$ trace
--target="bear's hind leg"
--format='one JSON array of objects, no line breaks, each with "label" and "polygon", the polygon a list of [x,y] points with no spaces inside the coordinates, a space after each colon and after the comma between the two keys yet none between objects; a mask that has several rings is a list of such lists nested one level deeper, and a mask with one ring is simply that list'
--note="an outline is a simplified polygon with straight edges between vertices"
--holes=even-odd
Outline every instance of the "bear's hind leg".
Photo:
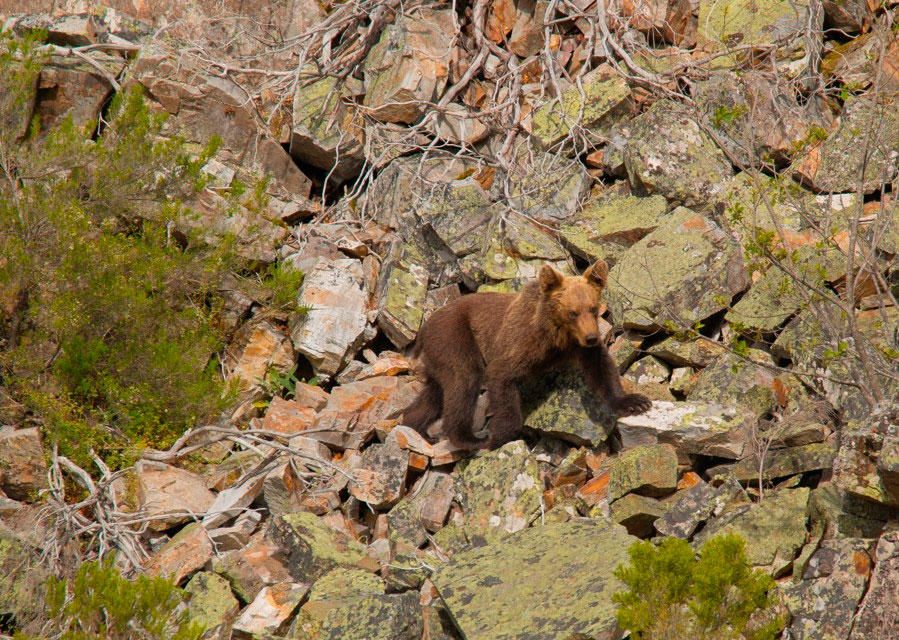
[{"label": "bear's hind leg", "polygon": [[499,377],[491,378],[488,373],[487,385],[489,401],[493,414],[488,424],[489,434],[489,445],[491,449],[497,448],[519,437],[522,426],[522,419],[520,393],[514,381]]},{"label": "bear's hind leg", "polygon": [[423,388],[415,399],[404,411],[402,415],[402,423],[414,429],[427,438],[427,428],[440,417],[442,410],[442,390],[435,380],[427,377]]},{"label": "bear's hind leg", "polygon": [[453,445],[462,448],[472,449],[483,448],[487,442],[476,437],[472,429],[476,407],[480,391],[481,381],[477,371],[472,371],[471,375],[457,376],[441,385],[443,390],[443,402],[442,429]]}]

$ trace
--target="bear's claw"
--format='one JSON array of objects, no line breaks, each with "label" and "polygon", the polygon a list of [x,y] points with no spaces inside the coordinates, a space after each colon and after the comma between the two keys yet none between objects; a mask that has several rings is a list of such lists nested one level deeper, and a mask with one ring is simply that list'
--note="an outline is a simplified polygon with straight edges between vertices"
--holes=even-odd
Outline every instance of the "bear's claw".
[{"label": "bear's claw", "polygon": [[618,400],[615,404],[615,409],[618,414],[623,416],[630,415],[636,415],[644,413],[652,407],[652,401],[647,397],[641,394],[627,394]]}]

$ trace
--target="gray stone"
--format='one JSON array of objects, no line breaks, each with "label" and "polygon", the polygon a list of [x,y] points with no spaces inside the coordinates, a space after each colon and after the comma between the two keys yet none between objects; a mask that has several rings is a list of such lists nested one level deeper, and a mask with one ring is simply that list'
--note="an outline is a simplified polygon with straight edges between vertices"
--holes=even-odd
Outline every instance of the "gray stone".
[{"label": "gray stone", "polygon": [[667,511],[668,504],[653,498],[636,494],[628,494],[611,504],[611,517],[613,521],[625,527],[629,534],[646,539],[654,533],[653,523]]},{"label": "gray stone", "polygon": [[417,334],[422,322],[429,281],[428,269],[423,265],[423,259],[413,246],[400,242],[396,242],[382,265],[378,285],[378,324],[387,336],[398,348],[402,349],[412,342]]},{"label": "gray stone", "polygon": [[391,538],[404,541],[418,548],[427,541],[429,531],[436,531],[442,527],[450,508],[454,493],[453,477],[445,473],[430,471],[419,480],[407,496],[402,499],[388,514],[388,520]]},{"label": "gray stone", "polygon": [[736,480],[730,479],[717,488],[705,482],[700,483],[675,495],[676,500],[670,505],[666,512],[654,522],[654,527],[661,535],[689,539],[704,522],[713,517],[719,515],[730,505],[741,502],[748,503],[749,499],[742,487]]},{"label": "gray stone", "polygon": [[659,496],[674,492],[677,484],[677,455],[673,446],[665,444],[639,446],[624,451],[610,462],[609,497],[612,502],[632,492],[652,496]]},{"label": "gray stone", "polygon": [[893,526],[889,532],[883,534],[878,540],[874,553],[874,568],[867,591],[855,615],[853,628],[848,640],[887,640],[899,636],[899,613],[896,608],[897,596],[899,592],[899,531]]},{"label": "gray stone", "polygon": [[755,418],[763,416],[774,408],[776,400],[773,389],[775,375],[772,369],[762,365],[773,365],[773,360],[768,354],[759,350],[750,349],[743,357],[730,353],[725,354],[701,372],[695,387],[688,397],[690,401],[723,404],[735,404]]}]

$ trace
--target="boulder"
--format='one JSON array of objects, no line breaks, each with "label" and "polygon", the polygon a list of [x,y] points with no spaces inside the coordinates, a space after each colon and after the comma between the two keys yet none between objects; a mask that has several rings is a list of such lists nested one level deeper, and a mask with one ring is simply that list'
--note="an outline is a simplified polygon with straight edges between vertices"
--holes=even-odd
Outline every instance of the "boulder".
[{"label": "boulder", "polygon": [[604,126],[612,120],[627,113],[632,107],[631,92],[626,81],[619,76],[611,75],[605,69],[595,69],[580,79],[580,86],[571,86],[564,91],[559,98],[551,100],[535,109],[531,116],[531,134],[544,149],[551,149],[571,135],[573,130],[581,133],[585,132],[589,139],[601,134]]},{"label": "boulder", "polygon": [[265,634],[277,633],[292,615],[308,591],[308,585],[300,583],[281,582],[262,589],[255,599],[241,613],[232,626],[232,637],[236,640],[251,640]]},{"label": "boulder", "polygon": [[290,324],[291,336],[295,349],[309,360],[317,374],[327,378],[337,373],[362,345],[368,324],[367,311],[368,297],[364,290],[362,264],[356,259],[341,259],[318,263],[305,277],[296,302],[302,310],[292,315]]},{"label": "boulder", "polygon": [[382,31],[379,42],[372,48],[364,62],[365,92],[363,102],[370,116],[380,121],[411,124],[422,116],[427,103],[437,101],[445,88],[448,77],[448,52],[452,49],[453,15],[451,11],[425,8],[414,13],[401,15],[397,20]]},{"label": "boulder", "polygon": [[353,78],[341,79],[327,76],[307,84],[298,84],[293,101],[292,127],[289,150],[291,155],[300,161],[326,171],[331,179],[338,183],[351,178],[358,173],[364,160],[364,145],[365,137],[364,120],[352,101],[354,97],[361,95],[363,90],[360,82]]},{"label": "boulder", "polygon": [[306,580],[312,582],[335,567],[360,568],[377,568],[366,555],[364,546],[344,534],[331,528],[315,515],[307,512],[300,512],[276,516],[272,521],[269,534],[272,540],[279,545],[287,556],[287,568],[294,580]]},{"label": "boulder", "polygon": [[543,486],[536,461],[523,441],[513,441],[496,450],[485,453],[471,460],[458,476],[456,488],[456,496],[464,514],[460,525],[470,540],[493,542],[525,528],[539,515]]},{"label": "boulder", "polygon": [[666,503],[651,497],[635,494],[628,494],[611,504],[611,517],[613,521],[625,527],[629,534],[642,538],[650,537],[654,532],[653,523],[666,512],[669,505]]},{"label": "boulder", "polygon": [[888,413],[873,414],[865,421],[850,421],[842,429],[839,449],[833,465],[833,481],[837,488],[859,497],[893,507],[899,506],[899,436],[891,435],[897,433],[896,418]]},{"label": "boulder", "polygon": [[637,539],[628,535],[622,527],[606,522],[580,520],[530,528],[489,545],[457,553],[452,560],[434,573],[432,580],[452,618],[466,640],[522,640],[526,638],[557,639],[579,637],[606,640],[616,637],[615,607],[611,596],[623,587],[613,575],[614,568],[627,560],[626,549]]},{"label": "boulder", "polygon": [[632,121],[630,137],[625,148],[624,159],[631,186],[650,194],[659,194],[680,205],[701,207],[706,206],[721,190],[723,184],[733,173],[733,168],[723,153],[709,136],[683,108],[664,98],[656,102],[645,112]]},{"label": "boulder", "polygon": [[[859,187],[866,194],[879,190],[894,179],[899,171],[899,113],[895,101],[885,98],[879,100],[870,96],[864,95],[847,99],[838,126],[823,142],[793,164],[792,168],[799,179],[815,191],[825,193],[855,192]],[[861,138],[859,132],[864,132]]]},{"label": "boulder", "polygon": [[20,429],[8,425],[0,427],[0,488],[10,499],[19,500],[35,501],[40,491],[47,488],[47,469],[39,431],[36,427]]},{"label": "boulder", "polygon": [[623,15],[628,17],[630,26],[644,34],[654,42],[661,40],[670,44],[689,45],[696,37],[696,21],[693,15],[693,9],[694,3],[689,0],[624,0],[621,6]]},{"label": "boulder", "polygon": [[409,464],[409,451],[401,448],[395,439],[388,438],[385,444],[373,444],[363,451],[360,464],[352,472],[352,480],[350,484],[350,494],[373,509],[384,509],[393,506],[402,496],[405,489],[405,482]]},{"label": "boulder", "polygon": [[792,618],[789,627],[789,637],[794,640],[816,640],[822,638],[848,639],[858,605],[866,590],[872,567],[872,541],[859,538],[847,538],[835,540],[825,540],[812,555],[800,576],[794,577],[794,584],[788,585],[782,589],[783,597]]},{"label": "boulder", "polygon": [[[895,609],[896,595],[899,591],[899,531],[893,526],[889,532],[885,533],[878,539],[874,552],[874,569],[866,592],[856,613],[851,633],[847,640],[884,640],[895,637],[899,634],[899,621]],[[865,566],[856,565],[856,570],[863,573]]]},{"label": "boulder", "polygon": [[294,400],[281,398],[280,396],[274,396],[269,404],[262,421],[262,429],[290,436],[299,434],[313,426],[317,417],[317,412],[315,408]]},{"label": "boulder", "polygon": [[207,530],[200,523],[191,523],[180,531],[158,551],[145,562],[144,569],[148,575],[164,577],[180,584],[185,578],[204,566],[211,558],[213,554],[212,544]]},{"label": "boulder", "polygon": [[149,529],[156,531],[162,531],[172,526],[189,521],[206,513],[215,500],[215,495],[207,489],[203,478],[189,471],[159,462],[139,460],[134,468],[137,488],[136,503],[149,520]]},{"label": "boulder", "polygon": [[539,152],[528,154],[522,150],[513,164],[513,170],[510,180],[511,184],[509,206],[525,217],[552,224],[568,219],[577,211],[588,194],[592,180],[582,164],[559,155]]},{"label": "boulder", "polygon": [[205,571],[200,571],[193,576],[184,589],[190,596],[188,603],[188,615],[189,619],[205,628],[204,638],[209,639],[224,640],[229,637],[230,625],[239,612],[239,602],[232,593],[229,582],[217,574]]},{"label": "boulder", "polygon": [[[632,328],[649,329],[672,323],[676,326],[691,326],[726,308],[733,297],[749,285],[739,245],[713,221],[686,208],[679,208],[668,216],[664,223],[627,250],[610,272],[607,299],[616,322]],[[657,265],[666,265],[660,270]]]},{"label": "boulder", "polygon": [[685,367],[704,368],[711,364],[726,352],[726,348],[721,344],[706,338],[699,338],[695,340],[682,340],[675,337],[670,337],[646,349],[647,353],[656,357],[674,367]]},{"label": "boulder", "polygon": [[271,371],[283,373],[290,371],[295,364],[295,354],[288,335],[278,326],[267,320],[253,323],[247,323],[240,328],[232,343],[236,348],[228,353],[229,377],[237,380],[244,391],[265,380],[267,374]]},{"label": "boulder", "polygon": [[593,261],[603,258],[611,267],[618,261],[625,250],[654,230],[664,221],[667,208],[666,199],[660,196],[653,196],[645,198],[629,195],[588,201],[582,210],[567,220],[560,226],[559,233],[562,240],[574,254],[586,260]]},{"label": "boulder", "polygon": [[681,459],[686,460],[688,456],[697,454],[739,460],[743,455],[753,421],[741,409],[700,402],[676,402],[656,401],[648,412],[637,416],[619,417],[617,424],[622,446],[625,450],[641,445],[664,443],[672,445]]},{"label": "boulder", "polygon": [[700,526],[711,518],[719,515],[731,505],[742,502],[748,504],[748,497],[740,484],[732,478],[717,487],[701,482],[676,494],[673,501],[659,518],[654,521],[654,527],[662,536],[672,536],[684,539],[690,539]]},{"label": "boulder", "polygon": [[677,473],[678,460],[674,447],[666,444],[640,446],[624,451],[611,461],[609,487],[609,497],[612,502],[632,492],[650,496],[662,496],[673,492],[677,484]]},{"label": "boulder", "polygon": [[[101,110],[114,89],[96,67],[77,57],[51,56],[46,64],[42,67],[38,81],[38,97],[35,107],[35,114],[40,120],[41,131],[47,132],[56,128],[67,118],[71,118],[72,124],[88,136],[92,135],[97,125]],[[118,77],[126,64],[120,56],[93,51],[89,57],[111,77]]]},{"label": "boulder", "polygon": [[836,452],[832,444],[817,443],[780,449],[768,449],[760,466],[756,453],[732,465],[725,465],[709,468],[706,472],[709,478],[719,474],[729,474],[738,480],[744,482],[757,482],[760,475],[767,481],[808,472],[830,469]]},{"label": "boulder", "polygon": [[581,372],[573,369],[549,373],[534,381],[525,383],[522,389],[524,425],[539,432],[579,445],[596,446],[606,441],[614,426],[614,418],[607,406],[586,385]]},{"label": "boulder", "polygon": [[735,404],[750,414],[751,418],[761,417],[773,409],[776,402],[774,391],[776,377],[774,370],[763,365],[774,365],[770,355],[760,350],[750,349],[742,357],[729,352],[720,357],[701,372],[694,388],[689,395],[689,401],[717,404]]},{"label": "boulder", "polygon": [[242,602],[247,604],[253,602],[264,587],[290,581],[291,577],[286,566],[287,560],[285,553],[276,545],[264,539],[258,533],[248,545],[215,558],[212,563],[213,571],[227,580],[234,592]]},{"label": "boulder", "polygon": [[423,309],[428,290],[429,278],[428,270],[420,253],[411,245],[398,241],[392,245],[391,250],[381,267],[378,285],[378,325],[395,346],[401,349],[409,345],[415,338],[423,320]]},{"label": "boulder", "polygon": [[735,507],[710,522],[694,539],[694,544],[699,545],[718,533],[736,533],[746,541],[746,552],[749,563],[755,567],[762,568],[777,578],[788,570],[808,535],[806,527],[809,489],[804,487],[796,489],[786,489],[766,494],[763,500],[757,503]]},{"label": "boulder", "polygon": [[421,640],[423,629],[423,621],[418,592],[407,592],[400,594],[381,594],[364,596],[352,600],[344,605],[331,608],[323,620],[319,634],[313,637],[323,640]]},{"label": "boulder", "polygon": [[408,494],[387,514],[391,539],[403,541],[415,547],[419,547],[427,541],[429,532],[435,532],[443,526],[455,495],[453,478],[445,473],[430,471],[420,478]]}]

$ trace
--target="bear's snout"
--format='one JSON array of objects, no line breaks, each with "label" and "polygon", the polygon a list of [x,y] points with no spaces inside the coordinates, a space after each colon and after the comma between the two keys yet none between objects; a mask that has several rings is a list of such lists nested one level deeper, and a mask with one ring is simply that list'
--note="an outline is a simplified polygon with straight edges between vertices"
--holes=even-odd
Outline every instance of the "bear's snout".
[{"label": "bear's snout", "polygon": [[585,342],[587,346],[592,347],[596,346],[599,342],[599,338],[598,334],[590,334],[585,337]]}]

